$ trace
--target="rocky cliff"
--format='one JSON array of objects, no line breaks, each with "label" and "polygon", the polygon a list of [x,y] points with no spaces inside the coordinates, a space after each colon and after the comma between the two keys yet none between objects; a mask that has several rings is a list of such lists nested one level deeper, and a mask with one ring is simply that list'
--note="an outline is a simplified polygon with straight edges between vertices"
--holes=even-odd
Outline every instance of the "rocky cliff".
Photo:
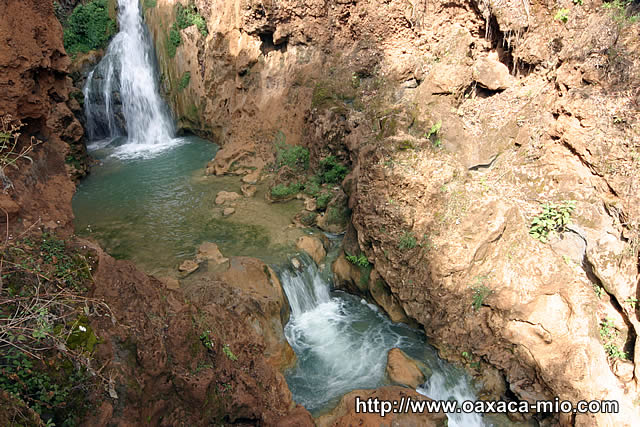
[{"label": "rocky cliff", "polygon": [[[564,415],[558,421],[578,425],[631,425],[638,416],[638,289],[638,152],[640,141],[637,124],[639,72],[637,6],[621,2],[521,2],[319,1],[193,1],[192,8],[206,21],[206,34],[194,25],[179,31],[180,40],[170,56],[171,27],[176,20],[177,0],[159,0],[145,12],[156,42],[167,94],[185,128],[212,135],[224,145],[210,169],[212,173],[246,173],[272,160],[275,140],[304,145],[310,150],[312,167],[323,157],[334,155],[353,170],[343,183],[353,215],[345,246],[364,254],[375,267],[364,294],[377,301],[385,300],[396,318],[407,316],[421,324],[445,357],[460,361],[492,376],[494,396],[533,400],[558,396],[563,399],[618,399],[622,406],[620,414]],[[187,72],[190,76],[186,86],[178,83]]]}]

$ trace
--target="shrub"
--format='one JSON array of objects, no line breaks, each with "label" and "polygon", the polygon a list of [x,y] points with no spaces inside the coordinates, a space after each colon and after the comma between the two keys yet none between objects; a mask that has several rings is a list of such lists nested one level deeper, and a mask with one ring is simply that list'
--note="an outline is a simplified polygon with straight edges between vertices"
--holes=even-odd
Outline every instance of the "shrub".
[{"label": "shrub", "polygon": [[568,21],[569,14],[569,10],[564,8],[558,10],[554,17],[554,19],[562,22],[565,23]]},{"label": "shrub", "polygon": [[476,311],[483,305],[486,298],[494,292],[491,289],[484,285],[480,285],[472,288],[473,292],[473,297],[472,308]]},{"label": "shrub", "polygon": [[412,232],[404,232],[399,239],[398,248],[402,250],[412,249],[416,247],[417,245],[417,240],[415,236],[414,236]]},{"label": "shrub", "polygon": [[304,190],[305,194],[306,194],[313,197],[318,197],[320,193],[321,189],[320,187],[321,183],[320,178],[316,176],[311,176],[307,181],[304,186]]},{"label": "shrub", "polygon": [[432,141],[432,145],[436,148],[440,148],[442,144],[441,138],[439,137],[439,133],[441,129],[442,125],[442,121],[440,119],[438,122],[433,125],[432,126],[425,136],[426,136],[426,138]]},{"label": "shrub", "polygon": [[107,0],[94,0],[85,4],[79,4],[73,11],[65,23],[63,38],[65,48],[68,54],[74,56],[79,52],[87,52],[105,47],[110,37],[116,33],[116,22],[108,16]]},{"label": "shrub", "polygon": [[178,83],[178,88],[177,88],[179,92],[183,91],[189,84],[191,75],[189,71],[188,71],[184,73],[183,74]]},{"label": "shrub", "polygon": [[347,167],[340,163],[338,161],[335,156],[331,155],[320,161],[319,165],[320,169],[319,176],[322,182],[335,184],[336,183],[341,183],[343,179],[344,179],[348,172]]},{"label": "shrub", "polygon": [[172,58],[174,57],[176,53],[177,47],[181,44],[182,40],[180,32],[175,22],[170,29],[167,41],[167,48],[169,57]]},{"label": "shrub", "polygon": [[542,205],[542,212],[533,219],[529,232],[530,235],[544,243],[548,242],[548,237],[550,233],[564,231],[566,225],[570,224],[570,217],[575,208],[575,201],[565,201],[561,203],[547,203]]},{"label": "shrub", "polygon": [[27,160],[32,163],[33,161],[29,155],[36,145],[42,142],[31,136],[29,143],[20,145],[19,139],[21,134],[20,129],[25,125],[19,120],[15,120],[11,115],[5,115],[0,118],[0,182],[3,192],[14,186],[4,171],[10,166],[17,169],[20,159]]},{"label": "shrub", "polygon": [[237,361],[238,359],[237,357],[232,351],[228,345],[229,344],[224,344],[223,349],[224,354],[231,360],[233,361]]},{"label": "shrub", "polygon": [[316,205],[317,209],[321,210],[325,210],[327,207],[333,196],[332,193],[329,193],[325,192],[318,196]]},{"label": "shrub", "polygon": [[177,9],[176,14],[176,23],[179,29],[183,29],[187,28],[192,25],[195,25],[201,34],[205,36],[209,33],[204,19],[196,10],[195,5],[190,4],[186,7],[179,3],[176,6]]},{"label": "shrub", "polygon": [[278,142],[276,146],[276,167],[279,168],[283,166],[287,166],[294,169],[300,169],[307,170],[309,166],[309,150],[300,146],[290,146],[283,142]]},{"label": "shrub", "polygon": [[281,199],[286,198],[292,196],[296,194],[302,190],[302,184],[294,182],[288,185],[284,184],[279,184],[271,188],[271,196],[275,199]]}]

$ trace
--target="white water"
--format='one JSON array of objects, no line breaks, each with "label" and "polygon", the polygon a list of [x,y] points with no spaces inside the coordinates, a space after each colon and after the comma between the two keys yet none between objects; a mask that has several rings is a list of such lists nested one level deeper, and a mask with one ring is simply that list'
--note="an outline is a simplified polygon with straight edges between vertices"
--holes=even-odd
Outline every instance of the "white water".
[{"label": "white water", "polygon": [[[138,0],[118,0],[120,32],[111,41],[103,59],[89,75],[84,89],[85,99],[85,111],[89,136],[92,141],[103,139],[111,140],[126,133],[126,142],[115,147],[112,155],[122,158],[148,157],[181,143],[184,140],[174,138],[174,125],[168,109],[159,94],[154,52],[149,34],[143,22]],[[124,120],[124,130],[118,122],[118,113]]]},{"label": "white water", "polygon": [[[356,389],[376,388],[385,384],[385,372],[388,351],[395,347],[400,348],[412,357],[422,361],[434,371],[431,379],[418,391],[433,399],[476,400],[468,378],[462,372],[438,359],[435,351],[426,342],[423,334],[403,324],[394,324],[375,307],[365,301],[345,293],[330,294],[330,285],[322,276],[313,262],[307,256],[299,258],[304,262],[300,271],[290,266],[280,271],[280,279],[291,306],[291,318],[285,329],[285,335],[298,357],[297,366],[287,374],[287,379],[295,400],[317,415],[334,406],[342,395]],[[449,426],[481,426],[486,425],[478,414],[449,414]]]}]

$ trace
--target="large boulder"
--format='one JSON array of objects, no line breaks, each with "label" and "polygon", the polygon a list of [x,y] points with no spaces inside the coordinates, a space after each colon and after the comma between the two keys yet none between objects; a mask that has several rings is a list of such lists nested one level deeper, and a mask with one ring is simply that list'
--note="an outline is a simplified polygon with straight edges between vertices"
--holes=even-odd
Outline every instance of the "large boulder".
[{"label": "large boulder", "polygon": [[424,384],[431,374],[431,370],[421,362],[413,359],[401,350],[397,348],[392,348],[388,353],[388,357],[386,369],[386,373],[390,381],[394,383],[407,386],[415,389]]},{"label": "large boulder", "polygon": [[391,412],[382,417],[379,413],[371,412],[364,413],[360,404],[360,413],[356,413],[356,398],[359,398],[359,402],[365,402],[369,399],[377,399],[381,401],[399,402],[408,399],[415,401],[430,400],[415,391],[404,387],[394,386],[387,386],[372,390],[356,390],[346,394],[332,411],[316,419],[317,427],[342,426],[380,426],[427,427],[440,427],[446,425],[447,417],[445,413],[397,413]]},{"label": "large boulder", "polygon": [[514,79],[510,74],[507,66],[491,56],[486,56],[477,60],[473,68],[473,77],[475,81],[482,86],[490,90],[503,90],[513,85]]},{"label": "large boulder", "polygon": [[318,238],[311,236],[302,236],[296,241],[296,246],[301,250],[305,252],[311,256],[318,266],[326,256],[326,252],[322,243]]}]

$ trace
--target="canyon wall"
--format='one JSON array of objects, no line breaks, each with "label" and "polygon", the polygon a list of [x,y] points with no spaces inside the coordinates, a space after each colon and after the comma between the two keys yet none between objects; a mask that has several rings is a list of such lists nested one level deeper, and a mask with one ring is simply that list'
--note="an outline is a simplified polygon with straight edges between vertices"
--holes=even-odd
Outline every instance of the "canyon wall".
[{"label": "canyon wall", "polygon": [[[484,379],[494,396],[533,400],[557,396],[563,399],[619,399],[620,414],[569,414],[555,421],[578,425],[630,425],[638,416],[638,308],[638,184],[640,136],[637,128],[640,72],[637,9],[593,1],[533,2],[309,1],[193,1],[195,9],[207,23],[206,35],[194,26],[181,30],[181,40],[172,58],[169,54],[170,30],[176,19],[177,0],[159,0],[144,12],[156,44],[165,91],[183,128],[212,136],[224,146],[210,166],[210,173],[254,173],[272,160],[276,140],[309,148],[312,166],[330,153],[352,168],[343,184],[353,215],[344,246],[364,254],[375,267],[364,296],[387,295],[390,309],[419,323],[444,357],[462,362]],[[532,223],[547,202],[570,207],[571,224],[544,240],[531,236]],[[179,84],[186,72],[190,77],[187,86]]]}]

